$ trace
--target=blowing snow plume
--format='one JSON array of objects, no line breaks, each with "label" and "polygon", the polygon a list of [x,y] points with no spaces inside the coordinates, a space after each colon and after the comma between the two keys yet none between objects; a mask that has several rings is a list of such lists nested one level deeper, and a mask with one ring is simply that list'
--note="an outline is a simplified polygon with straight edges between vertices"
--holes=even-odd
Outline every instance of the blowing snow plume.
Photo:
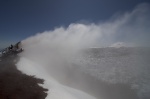
[{"label": "blowing snow plume", "polygon": [[[45,83],[43,86],[48,88],[49,90],[48,94],[47,99],[95,99],[94,94],[90,91],[90,87],[85,85],[89,82],[83,81],[86,79],[82,78],[78,68],[79,66],[75,64],[74,57],[78,57],[79,53],[82,54],[81,50],[94,47],[106,47],[121,44],[128,46],[149,46],[150,28],[149,29],[150,24],[149,20],[150,16],[150,11],[149,4],[140,4],[132,11],[116,17],[106,22],[97,24],[91,23],[92,24],[87,24],[75,23],[71,24],[66,28],[63,27],[57,28],[51,31],[47,31],[28,38],[22,42],[22,46],[24,51],[21,55],[20,54],[21,58],[17,65],[20,70],[29,75],[34,75],[39,78],[45,79]],[[108,77],[106,74],[103,81],[110,82]],[[105,66],[100,70],[106,70],[104,73],[109,75]],[[96,96],[96,98],[101,99],[108,99],[104,97]],[[77,87],[81,87],[82,91],[75,89]],[[74,86],[70,86],[70,83],[75,83]],[[75,82],[82,81],[76,85]],[[85,70],[86,72],[88,68],[86,68]],[[105,65],[104,63],[100,65]],[[93,95],[91,97],[89,94]],[[80,61],[80,58],[77,59]],[[84,88],[81,86],[84,85]],[[74,60],[74,64],[72,63]],[[84,93],[87,92],[88,94]],[[75,77],[75,79],[72,78]],[[97,75],[99,74],[94,74]]]}]

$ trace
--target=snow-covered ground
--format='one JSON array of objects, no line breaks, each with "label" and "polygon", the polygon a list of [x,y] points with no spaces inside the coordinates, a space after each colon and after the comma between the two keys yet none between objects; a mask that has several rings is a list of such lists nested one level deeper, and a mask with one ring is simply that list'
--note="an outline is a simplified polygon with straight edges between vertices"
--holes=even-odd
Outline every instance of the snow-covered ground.
[{"label": "snow-covered ground", "polygon": [[[79,52],[71,56],[67,57],[66,56],[62,57],[63,56],[49,57],[45,56],[44,60],[42,60],[43,55],[42,54],[40,58],[34,57],[30,57],[30,55],[26,55],[22,54],[22,58],[20,60],[17,64],[18,69],[25,73],[29,75],[34,75],[39,78],[41,78],[45,80],[45,84],[41,86],[48,88],[49,89],[47,99],[102,99],[109,99],[109,98],[98,96],[100,97],[92,96],[96,89],[98,91],[101,85],[96,85],[93,87],[97,86],[97,87],[98,88],[93,90],[92,92],[93,88],[89,88],[93,86],[93,85],[89,86],[91,84],[95,84],[87,76],[91,76],[93,81],[94,78],[98,81],[103,81],[104,83],[108,83],[104,86],[106,86],[108,84],[120,84],[129,85],[129,88],[136,90],[136,93],[139,99],[146,99],[150,97],[149,92],[150,94],[150,86],[149,88],[150,82],[150,66],[149,68],[150,60],[150,49],[148,48],[144,48],[124,47],[116,48],[110,47],[106,47],[108,48],[93,48],[82,50]],[[114,91],[118,92],[118,96],[123,94],[119,94],[120,88]],[[129,96],[128,95],[129,99],[133,99],[133,98]],[[86,76],[82,76],[82,73],[86,75],[88,75]],[[109,95],[112,93],[105,93]],[[125,90],[123,87],[121,90]],[[96,92],[100,94],[102,93],[100,92]],[[47,66],[49,65],[54,65],[52,66]],[[105,90],[105,87],[103,89]]]},{"label": "snow-covered ground", "polygon": [[74,58],[73,62],[74,62],[77,64],[81,71],[91,75],[97,79],[101,80],[108,83],[115,84],[121,83],[130,85],[132,89],[138,90],[137,91],[137,93],[140,98],[143,99],[146,97],[150,97],[149,92],[150,94],[150,64],[150,48],[136,48],[132,47],[126,48],[128,47],[123,47],[117,48],[110,47],[106,48],[93,48],[85,50],[84,53],[80,54],[80,58]]}]

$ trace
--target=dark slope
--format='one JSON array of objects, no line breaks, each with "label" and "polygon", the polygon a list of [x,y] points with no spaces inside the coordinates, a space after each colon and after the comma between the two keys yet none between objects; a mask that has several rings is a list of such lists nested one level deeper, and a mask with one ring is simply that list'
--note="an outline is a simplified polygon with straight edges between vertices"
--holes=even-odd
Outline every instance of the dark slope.
[{"label": "dark slope", "polygon": [[[47,95],[46,91],[48,90],[46,89],[45,89],[38,85],[38,84],[42,84],[44,81],[45,80],[35,78],[34,76],[29,76],[22,73],[18,70],[17,69],[15,65],[14,58],[15,57],[4,57],[6,58],[1,60],[3,61],[0,61],[0,99],[45,99]],[[16,56],[15,59],[17,59]]]}]

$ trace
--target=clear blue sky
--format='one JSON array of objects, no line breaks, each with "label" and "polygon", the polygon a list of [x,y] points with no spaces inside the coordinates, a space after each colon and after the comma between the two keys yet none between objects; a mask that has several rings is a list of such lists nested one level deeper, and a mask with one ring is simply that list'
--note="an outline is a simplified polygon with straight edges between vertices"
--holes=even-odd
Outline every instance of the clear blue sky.
[{"label": "clear blue sky", "polygon": [[12,41],[16,42],[20,40],[24,39],[39,32],[42,32],[46,30],[50,30],[56,27],[63,26],[61,25],[66,26],[72,23],[84,20],[96,23],[100,21],[104,21],[107,20],[113,15],[118,12],[124,12],[132,10],[137,5],[141,3],[147,2],[149,4],[150,0],[0,0],[0,41],[1,47],[4,43],[8,44],[8,42],[12,42]]}]

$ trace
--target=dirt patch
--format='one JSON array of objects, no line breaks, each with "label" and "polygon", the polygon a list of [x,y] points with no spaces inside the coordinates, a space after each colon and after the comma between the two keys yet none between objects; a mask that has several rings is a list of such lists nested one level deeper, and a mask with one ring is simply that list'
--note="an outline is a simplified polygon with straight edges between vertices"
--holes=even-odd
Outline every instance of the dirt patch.
[{"label": "dirt patch", "polygon": [[12,60],[12,58],[5,59],[2,61],[0,61],[0,99],[45,99],[47,95],[47,93],[46,93],[48,90],[44,88],[43,88],[37,84],[43,84],[44,80],[36,78],[33,76],[29,76],[24,74],[18,70],[17,69],[15,65],[14,58],[14,56]]}]

